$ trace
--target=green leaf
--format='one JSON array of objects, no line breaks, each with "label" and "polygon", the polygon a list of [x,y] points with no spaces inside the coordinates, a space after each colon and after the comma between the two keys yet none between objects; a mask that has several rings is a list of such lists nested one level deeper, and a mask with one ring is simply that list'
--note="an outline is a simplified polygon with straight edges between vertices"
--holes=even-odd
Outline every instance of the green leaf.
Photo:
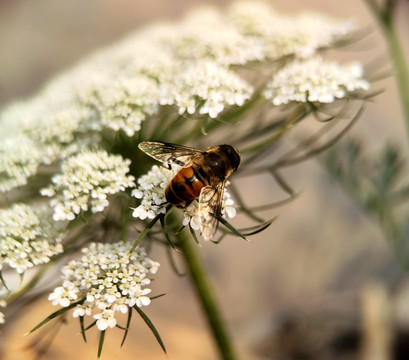
[{"label": "green leaf", "polygon": [[[183,276],[186,274],[186,270],[185,272],[179,270],[173,255],[175,253],[173,253],[171,248],[167,247],[167,253],[169,261],[170,264],[172,268],[178,276]],[[179,249],[175,249],[178,251],[179,253]]]},{"label": "green leaf", "polygon": [[97,321],[96,319],[94,322],[93,322],[88,326],[84,329],[84,332],[90,329],[91,328],[96,325]]},{"label": "green leaf", "polygon": [[164,344],[159,334],[159,333],[155,327],[152,322],[146,314],[136,305],[135,304],[134,308],[145,322],[152,332],[156,339],[160,345],[165,354],[166,354],[166,349]]},{"label": "green leaf", "polygon": [[133,244],[129,252],[130,255],[140,243],[144,237],[148,234],[155,224],[159,219],[161,214],[159,214],[147,224],[147,225],[142,231],[137,238]]},{"label": "green leaf", "polygon": [[274,178],[281,188],[292,197],[294,196],[294,192],[293,190],[287,183],[284,179],[278,172],[279,171],[271,171],[271,173]]},{"label": "green leaf", "polygon": [[166,293],[164,293],[150,297],[151,301],[152,300],[162,297],[166,295]]},{"label": "green leaf", "polygon": [[226,232],[222,232],[222,233],[217,240],[212,240],[213,243],[218,244],[222,241],[227,234]]},{"label": "green leaf", "polygon": [[171,240],[168,233],[167,228],[166,230],[165,218],[164,214],[160,214],[163,216],[160,216],[160,223],[164,234],[166,239],[171,247],[176,250],[177,250],[175,246]]},{"label": "green leaf", "polygon": [[99,359],[102,353],[102,350],[104,342],[105,336],[105,330],[103,331],[101,331],[100,334],[98,348],[98,352],[97,356]]},{"label": "green leaf", "polygon": [[79,316],[80,325],[81,331],[82,336],[85,343],[87,342],[85,331],[84,322],[84,316]]},{"label": "green leaf", "polygon": [[128,317],[126,326],[123,338],[120,346],[122,347],[125,341],[128,334],[129,328],[130,328],[130,324],[132,316],[132,309],[129,309],[128,313]]},{"label": "green leaf", "polygon": [[281,167],[285,167],[293,165],[299,163],[319,154],[327,150],[334,145],[344,136],[345,136],[352,127],[357,121],[363,112],[365,106],[362,104],[358,111],[346,126],[336,135],[324,144],[308,151],[305,154],[291,158],[286,158],[278,160],[275,164],[270,167],[270,169],[274,170]]},{"label": "green leaf", "polygon": [[[253,227],[242,229],[240,229],[244,236],[251,236],[261,232],[268,228],[277,218],[278,217],[275,217],[270,220],[265,222],[262,224],[257,225]],[[250,231],[251,232],[246,232],[246,231]]]},{"label": "green leaf", "polygon": [[219,218],[220,223],[221,223],[227,228],[234,234],[242,238],[247,241],[248,241],[245,236],[225,219],[222,217]]},{"label": "green leaf", "polygon": [[190,225],[190,222],[189,225],[189,230],[193,238],[198,245],[200,245],[200,244],[197,238],[196,234],[194,230]]},{"label": "green leaf", "polygon": [[77,305],[83,302],[85,298],[83,298],[78,301],[71,304],[67,307],[60,309],[54,312],[42,321],[26,334],[27,335],[32,333],[44,325],[51,320],[63,314],[73,308]]}]

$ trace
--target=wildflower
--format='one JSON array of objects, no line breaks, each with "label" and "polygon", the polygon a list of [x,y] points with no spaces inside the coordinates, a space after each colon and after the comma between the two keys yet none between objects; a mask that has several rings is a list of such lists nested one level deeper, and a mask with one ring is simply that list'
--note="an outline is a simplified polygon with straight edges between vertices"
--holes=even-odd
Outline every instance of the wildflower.
[{"label": "wildflower", "polygon": [[41,194],[45,196],[54,196],[50,203],[54,210],[53,220],[72,220],[82,211],[86,211],[90,209],[93,213],[101,212],[109,205],[108,196],[123,191],[127,188],[134,185],[134,178],[130,175],[126,175],[129,171],[130,160],[124,159],[120,156],[114,155],[109,155],[106,151],[86,151],[75,156],[70,157],[63,162],[62,167],[62,174],[55,175],[52,179],[53,184],[49,187],[41,190]]},{"label": "wildflower", "polygon": [[41,162],[41,152],[37,145],[30,139],[25,136],[21,135],[19,136],[12,136],[1,141],[0,142],[0,192],[5,192],[17,187],[22,186],[27,184],[28,178],[36,173],[37,169]]},{"label": "wildflower", "polygon": [[152,219],[159,214],[166,212],[166,207],[165,188],[177,172],[176,168],[171,170],[164,167],[159,167],[155,164],[147,174],[140,177],[137,182],[139,186],[132,191],[132,195],[138,199],[141,199],[141,203],[133,212],[133,217],[139,218],[143,220],[147,218]]},{"label": "wildflower", "polygon": [[302,58],[306,58],[312,56],[321,48],[330,46],[349,35],[354,28],[353,22],[349,21],[340,21],[315,14],[303,14],[291,17],[276,13],[267,3],[259,1],[244,1],[235,3],[231,8],[230,13],[230,18],[233,23],[245,36],[254,37],[258,39],[262,42],[266,58],[271,59],[276,59],[283,56],[292,55]]},{"label": "wildflower", "polygon": [[331,103],[337,98],[343,98],[350,92],[360,89],[367,90],[370,84],[362,78],[362,68],[359,64],[355,63],[343,65],[333,62],[328,62],[318,57],[303,61],[296,61],[290,64],[285,67],[275,75],[264,91],[264,95],[267,99],[271,99],[274,105],[286,104],[292,101],[303,102],[309,101],[312,102]]},{"label": "wildflower", "polygon": [[36,265],[49,262],[51,257],[64,251],[61,243],[62,235],[62,229],[50,220],[50,212],[44,206],[38,206],[34,208],[24,204],[14,204],[8,209],[0,209],[0,271],[5,264],[14,269],[20,274],[24,273],[27,269]]},{"label": "wildflower", "polygon": [[114,63],[117,69],[116,76],[127,77],[145,77],[159,84],[171,81],[173,77],[181,68],[180,64],[169,49],[168,42],[169,35],[175,32],[174,26],[156,25],[149,28],[136,35],[135,34],[123,40],[115,49],[112,53]]},{"label": "wildflower", "polygon": [[225,66],[237,64],[245,64],[250,61],[256,61],[264,58],[264,53],[261,43],[253,37],[244,37],[233,24],[226,22],[221,13],[211,8],[202,8],[191,13],[176,29],[165,37],[166,41],[165,47],[169,48],[176,58],[186,61],[194,61],[198,59],[213,61]]},{"label": "wildflower", "polygon": [[55,113],[51,112],[48,116],[44,116],[36,121],[27,123],[23,125],[22,132],[36,143],[41,151],[41,163],[48,164],[58,159],[64,159],[70,155],[78,152],[86,148],[93,143],[97,143],[99,139],[98,135],[89,133],[85,136],[80,136],[81,132],[87,132],[88,128],[83,128],[85,122],[90,122],[95,115],[88,109],[78,105],[74,105]]},{"label": "wildflower", "polygon": [[98,312],[93,316],[97,321],[98,330],[103,331],[116,325],[115,312],[126,313],[131,306],[146,306],[150,304],[150,299],[147,295],[152,291],[144,286],[150,284],[149,274],[156,274],[160,264],[147,257],[144,249],[138,248],[130,255],[131,244],[121,243],[109,244],[91,243],[89,247],[82,250],[83,256],[78,260],[73,260],[63,268],[63,285],[58,287],[49,295],[49,300],[55,305],[67,307],[74,302],[85,299],[76,306],[73,317],[84,316],[90,316],[94,312]]},{"label": "wildflower", "polygon": [[115,131],[122,130],[129,136],[133,136],[135,132],[140,130],[142,121],[148,116],[155,114],[157,112],[159,103],[159,91],[157,83],[153,80],[143,76],[133,76],[127,77],[121,76],[113,79],[108,78],[100,83],[98,82],[89,88],[83,96],[82,100],[84,104],[96,110],[100,118],[100,124],[102,128],[107,127]]},{"label": "wildflower", "polygon": [[163,86],[160,103],[163,105],[168,104],[170,105],[175,104],[178,108],[179,115],[185,112],[189,114],[193,114],[197,112],[200,114],[208,114],[210,118],[215,118],[223,111],[225,107],[234,105],[241,106],[249,99],[253,91],[252,87],[243,81],[239,76],[214,62],[202,61],[191,65],[183,72],[177,75],[174,80],[174,83]]}]

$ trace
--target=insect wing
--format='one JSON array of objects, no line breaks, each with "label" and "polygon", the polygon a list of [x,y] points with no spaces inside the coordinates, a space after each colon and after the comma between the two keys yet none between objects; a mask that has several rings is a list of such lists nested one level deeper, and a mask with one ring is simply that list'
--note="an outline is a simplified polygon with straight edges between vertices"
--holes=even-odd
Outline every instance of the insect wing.
[{"label": "insect wing", "polygon": [[159,142],[143,141],[137,147],[153,158],[169,165],[174,164],[181,166],[186,166],[192,158],[202,155],[203,151],[201,150],[185,146],[169,143],[163,142]]},{"label": "insect wing", "polygon": [[203,238],[207,241],[212,240],[217,230],[219,219],[222,214],[222,208],[223,194],[224,188],[226,181],[224,181],[219,183],[216,187],[208,186],[203,187],[200,194],[199,201],[199,211],[201,231]]}]

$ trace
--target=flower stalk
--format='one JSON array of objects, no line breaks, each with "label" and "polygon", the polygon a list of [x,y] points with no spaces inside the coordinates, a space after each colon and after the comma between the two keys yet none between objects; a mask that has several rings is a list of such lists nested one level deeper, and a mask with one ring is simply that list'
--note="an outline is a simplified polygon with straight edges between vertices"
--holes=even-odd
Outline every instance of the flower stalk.
[{"label": "flower stalk", "polygon": [[[221,359],[226,360],[232,360],[237,358],[230,337],[223,319],[206,272],[201,260],[196,250],[197,245],[191,236],[190,232],[186,228],[175,235],[177,239],[177,245],[181,252],[185,261],[191,281],[193,285],[199,301],[205,315],[213,337],[218,349]],[[170,211],[167,217],[167,223],[170,228],[180,226],[180,220],[175,211]]]},{"label": "flower stalk", "polygon": [[398,35],[396,27],[393,20],[395,10],[397,3],[396,1],[386,1],[385,7],[383,8],[373,0],[365,0],[369,8],[381,27],[388,47],[395,73],[395,76],[406,126],[406,132],[409,139],[409,69],[404,50]]}]

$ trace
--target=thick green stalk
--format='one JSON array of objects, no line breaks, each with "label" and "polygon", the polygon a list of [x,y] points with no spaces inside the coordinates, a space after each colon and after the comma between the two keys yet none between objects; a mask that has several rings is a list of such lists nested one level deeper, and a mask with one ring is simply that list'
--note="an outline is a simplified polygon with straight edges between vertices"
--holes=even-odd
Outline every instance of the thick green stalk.
[{"label": "thick green stalk", "polygon": [[[177,245],[181,251],[188,269],[190,278],[192,282],[216,344],[218,348],[221,360],[232,360],[236,359],[234,349],[227,330],[223,320],[215,298],[207,275],[197,251],[197,245],[186,228],[175,235],[178,241]],[[171,211],[166,219],[169,226],[176,224],[180,224],[180,220],[175,212]]]},{"label": "thick green stalk", "polygon": [[393,14],[396,3],[395,1],[390,7],[386,6],[383,8],[373,0],[365,0],[381,27],[385,37],[393,64],[402,108],[404,115],[406,126],[407,135],[409,139],[409,69],[405,54],[394,24],[393,18]]}]

